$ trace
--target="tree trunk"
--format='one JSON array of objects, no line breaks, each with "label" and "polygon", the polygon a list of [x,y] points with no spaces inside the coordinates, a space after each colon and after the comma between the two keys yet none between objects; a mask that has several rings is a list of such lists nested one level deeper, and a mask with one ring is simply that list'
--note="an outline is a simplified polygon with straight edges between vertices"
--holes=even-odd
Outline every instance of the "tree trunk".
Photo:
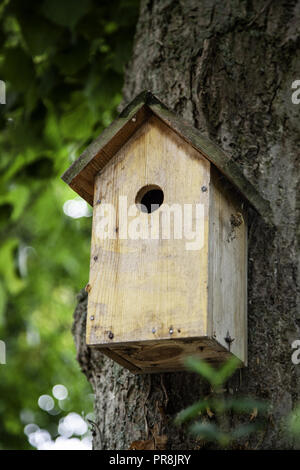
[{"label": "tree trunk", "polygon": [[[299,218],[299,207],[296,190],[299,177],[299,106],[292,103],[292,82],[300,77],[299,39],[300,1],[222,0],[177,0],[143,0],[141,7],[132,60],[126,74],[123,104],[127,104],[142,89],[150,89],[172,109],[216,142],[238,163],[248,178],[270,203],[275,216],[276,229],[267,228],[259,217],[253,213],[249,231],[248,306],[249,366],[236,374],[229,383],[228,390],[230,394],[250,395],[268,400],[272,405],[272,414],[264,433],[258,433],[241,446],[262,449],[294,448],[296,444],[285,432],[285,418],[300,399],[300,366],[293,365],[291,343],[300,337],[300,315],[297,309],[297,254],[296,235]],[[85,346],[86,295],[81,293],[75,316],[74,331],[80,365],[94,389],[96,421],[94,443],[94,449],[128,449],[133,441],[152,440],[157,449],[163,444],[158,436],[167,435],[167,449],[197,449],[207,445],[191,438],[182,428],[175,427],[173,420],[177,412],[207,393],[207,383],[190,373],[177,373],[135,376],[100,353]]]}]

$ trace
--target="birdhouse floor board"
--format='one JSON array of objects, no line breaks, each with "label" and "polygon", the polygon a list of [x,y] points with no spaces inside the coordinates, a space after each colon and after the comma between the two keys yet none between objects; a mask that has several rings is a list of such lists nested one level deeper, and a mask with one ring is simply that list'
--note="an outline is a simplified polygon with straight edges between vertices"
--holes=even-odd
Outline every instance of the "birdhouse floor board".
[{"label": "birdhouse floor board", "polygon": [[198,338],[177,340],[169,339],[157,341],[151,341],[127,343],[125,346],[115,345],[109,348],[99,348],[104,354],[128,369],[134,374],[167,372],[182,371],[186,370],[184,363],[185,359],[189,356],[197,357],[213,365],[218,365],[227,360],[231,355],[229,350],[220,345],[216,340],[206,337]]}]

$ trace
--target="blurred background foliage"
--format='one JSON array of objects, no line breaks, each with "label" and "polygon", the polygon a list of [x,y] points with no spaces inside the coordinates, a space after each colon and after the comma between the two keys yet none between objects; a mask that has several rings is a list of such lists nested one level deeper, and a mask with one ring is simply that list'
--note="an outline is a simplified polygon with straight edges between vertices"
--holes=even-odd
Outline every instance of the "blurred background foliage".
[{"label": "blurred background foliage", "polygon": [[[71,333],[72,315],[76,302],[76,293],[87,283],[88,277],[91,221],[89,208],[60,179],[61,174],[114,117],[121,98],[124,69],[130,57],[139,6],[138,0],[112,0],[108,2],[93,0],[5,0],[0,3],[0,79],[6,83],[6,105],[0,105],[0,295],[0,339],[6,342],[6,365],[0,365],[0,449],[31,449],[48,440],[54,442],[57,436],[72,438],[72,431],[59,432],[58,425],[67,414],[90,416],[92,409],[92,392],[76,361],[76,354]],[[62,395],[52,391],[57,383],[64,386]],[[33,430],[40,430],[40,438],[33,439]],[[81,429],[77,436],[86,436]]]}]

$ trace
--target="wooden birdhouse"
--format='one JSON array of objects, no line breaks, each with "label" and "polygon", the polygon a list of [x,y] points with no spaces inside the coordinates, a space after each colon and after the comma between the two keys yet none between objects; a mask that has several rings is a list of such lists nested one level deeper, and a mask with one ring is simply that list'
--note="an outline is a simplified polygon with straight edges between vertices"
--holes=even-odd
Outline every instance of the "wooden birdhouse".
[{"label": "wooden birdhouse", "polygon": [[91,242],[90,274],[88,286],[87,345],[99,348],[108,356],[135,373],[176,371],[184,368],[183,361],[186,356],[195,355],[213,363],[222,362],[232,354],[238,357],[243,365],[247,365],[247,219],[246,206],[250,205],[266,218],[269,214],[269,207],[239,169],[236,163],[212,142],[201,135],[199,131],[172,113],[150,92],[142,92],[119,116],[84,152],[63,175],[63,180],[93,207],[93,224]]}]

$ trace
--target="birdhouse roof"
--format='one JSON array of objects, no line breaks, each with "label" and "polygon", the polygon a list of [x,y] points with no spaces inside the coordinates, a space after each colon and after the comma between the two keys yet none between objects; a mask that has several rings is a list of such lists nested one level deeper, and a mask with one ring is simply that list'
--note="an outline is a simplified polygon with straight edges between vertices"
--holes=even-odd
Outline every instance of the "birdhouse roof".
[{"label": "birdhouse roof", "polygon": [[198,151],[217,168],[263,218],[267,223],[272,224],[272,217],[269,202],[262,197],[258,191],[244,175],[237,163],[232,159],[210,139],[202,135],[200,131],[169,110],[158,98],[148,91],[144,91],[138,95],[102,133],[94,140],[61,177],[68,185],[91,205],[93,205],[94,183],[96,175],[113,157],[141,125],[154,115],[161,120],[182,138]]}]

